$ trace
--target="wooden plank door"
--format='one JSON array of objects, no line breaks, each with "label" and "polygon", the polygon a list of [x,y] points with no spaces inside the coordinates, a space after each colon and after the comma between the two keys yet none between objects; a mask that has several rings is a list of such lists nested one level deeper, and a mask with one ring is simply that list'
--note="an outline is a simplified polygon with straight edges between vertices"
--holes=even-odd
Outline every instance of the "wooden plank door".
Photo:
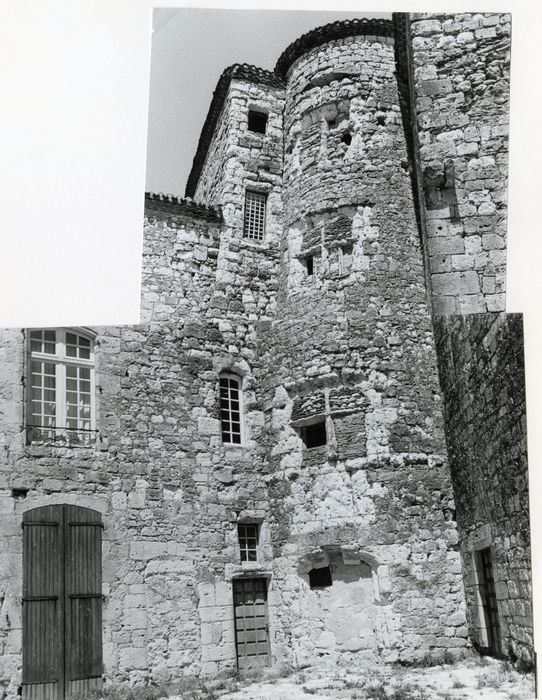
[{"label": "wooden plank door", "polygon": [[480,557],[482,580],[482,598],[488,638],[488,653],[497,656],[502,656],[502,647],[500,635],[500,628],[496,595],[490,547],[479,551]]},{"label": "wooden plank door", "polygon": [[63,619],[63,585],[62,506],[45,506],[25,512],[23,516],[23,665],[23,699],[28,700],[57,700],[63,697]]},{"label": "wooden plank door", "polygon": [[89,509],[64,504],[38,508],[24,513],[23,522],[23,700],[62,700],[74,694],[101,687],[102,678],[101,589],[101,515]]},{"label": "wooden plank door", "polygon": [[269,666],[271,661],[270,652],[267,595],[267,582],[265,578],[246,578],[233,581],[234,614],[237,660],[239,670],[250,668]]}]

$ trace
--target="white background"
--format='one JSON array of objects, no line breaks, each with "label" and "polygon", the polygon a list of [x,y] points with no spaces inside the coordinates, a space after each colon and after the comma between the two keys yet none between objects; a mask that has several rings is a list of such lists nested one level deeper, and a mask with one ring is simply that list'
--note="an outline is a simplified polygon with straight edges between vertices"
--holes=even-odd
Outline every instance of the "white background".
[{"label": "white background", "polygon": [[[0,326],[82,325],[138,323],[152,11],[152,0],[4,0],[1,9],[0,36],[0,144],[2,252],[0,256]],[[541,2],[523,0],[512,3],[476,0],[476,11],[513,11],[512,89],[507,310],[525,313],[529,445],[535,591],[542,585],[542,559],[539,540],[542,529],[542,480],[540,476],[542,409],[542,373],[539,366],[542,353],[542,267],[540,238],[542,98]],[[329,9],[362,12],[423,11],[472,12],[472,2],[412,2],[380,0],[348,1],[218,2],[207,2],[192,1],[190,7],[232,7],[250,9]],[[179,7],[184,3],[165,1],[160,6]],[[538,633],[542,622],[537,614]]]}]

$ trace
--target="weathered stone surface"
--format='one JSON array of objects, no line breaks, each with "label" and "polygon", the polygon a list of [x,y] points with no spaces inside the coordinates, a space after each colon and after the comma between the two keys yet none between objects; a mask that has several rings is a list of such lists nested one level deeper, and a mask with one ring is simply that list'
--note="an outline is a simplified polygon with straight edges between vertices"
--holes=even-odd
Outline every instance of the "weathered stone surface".
[{"label": "weathered stone surface", "polygon": [[532,619],[530,579],[530,542],[526,440],[523,343],[522,316],[496,313],[438,319],[435,333],[445,403],[446,431],[455,497],[466,593],[470,634],[476,644],[485,646],[480,620],[479,585],[476,557],[479,550],[490,547],[504,653],[528,665],[532,664]]},{"label": "weathered stone surface", "polygon": [[[272,662],[350,664],[358,662],[459,658],[470,645],[462,584],[463,531],[458,534],[444,429],[457,441],[467,426],[451,413],[445,425],[436,361],[441,354],[441,381],[448,403],[454,370],[447,354],[458,329],[437,323],[436,347],[432,314],[471,313],[501,307],[504,293],[505,137],[505,62],[500,53],[477,79],[472,68],[484,42],[499,37],[498,51],[505,50],[506,22],[471,24],[470,16],[430,16],[412,23],[418,113],[415,125],[403,123],[392,36],[344,36],[310,47],[291,64],[286,80],[256,79],[256,68],[231,79],[196,187],[197,203],[153,196],[146,199],[141,326],[129,328],[96,328],[96,443],[88,447],[26,444],[24,398],[25,332],[4,330],[0,347],[0,517],[0,602],[0,648],[5,650],[2,682],[11,700],[21,680],[22,542],[20,524],[23,511],[48,503],[72,503],[99,511],[103,515],[104,650],[107,679],[134,684],[235,668],[236,659],[232,582],[243,576],[267,580]],[[528,660],[531,641],[527,542],[507,523],[502,560],[520,551],[522,564],[496,581],[514,652]],[[217,376],[224,370],[239,375],[243,397],[243,445],[222,444]],[[405,126],[420,131],[419,163],[426,172],[426,207],[419,222],[410,179]],[[266,233],[261,243],[243,237],[245,189],[267,194]],[[258,561],[241,563],[237,527],[246,522],[259,523]],[[323,591],[309,588],[310,569],[333,566],[334,585]],[[326,444],[308,448],[301,430],[317,420],[325,422]],[[248,131],[249,108],[268,113],[266,135]],[[493,397],[497,380],[487,369],[475,387]],[[513,508],[522,511],[527,483],[520,482],[513,494]],[[452,350],[467,364],[471,341]],[[503,99],[496,105],[497,81]],[[28,489],[16,498],[12,488]],[[429,304],[426,274],[433,294]]]}]

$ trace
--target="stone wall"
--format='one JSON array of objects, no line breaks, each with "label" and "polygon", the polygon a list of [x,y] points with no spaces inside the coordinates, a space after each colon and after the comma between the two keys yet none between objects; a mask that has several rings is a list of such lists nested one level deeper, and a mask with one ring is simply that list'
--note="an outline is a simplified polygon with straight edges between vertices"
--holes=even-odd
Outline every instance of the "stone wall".
[{"label": "stone wall", "polygon": [[433,304],[436,313],[473,313],[504,310],[509,112],[510,14],[413,14],[410,29],[414,103],[412,117],[417,119],[419,149],[416,154],[423,192],[424,223],[430,267]]},{"label": "stone wall", "polygon": [[[396,144],[403,139],[394,69],[393,39],[389,37],[347,37],[312,49],[295,61],[288,73],[284,122],[285,152],[285,187],[289,193],[285,208],[285,224],[291,224],[308,213],[312,214],[345,204],[371,204],[382,181],[382,169],[388,169],[392,178],[407,177],[400,162],[407,154],[401,154]],[[399,161],[388,160],[389,152],[396,156],[398,150]]]},{"label": "stone wall", "polygon": [[[393,49],[388,37],[358,36],[334,40],[311,49],[293,63],[287,75],[285,122],[284,228],[280,285],[275,316],[262,340],[263,363],[271,377],[268,491],[271,505],[271,533],[275,564],[274,590],[284,603],[276,609],[291,637],[280,641],[291,646],[298,661],[349,665],[355,647],[360,656],[404,661],[461,656],[467,645],[451,486],[447,471],[436,361],[410,182],[405,168],[406,148],[394,75]],[[372,611],[349,648],[334,623],[321,627],[333,608],[337,622],[347,611],[337,603],[346,580],[353,590],[359,590]],[[335,580],[329,592],[306,591],[306,571],[331,561]],[[300,428],[317,420],[325,420],[328,444],[307,449]],[[447,634],[437,632],[444,620],[451,619]],[[312,621],[317,625],[307,644],[306,630]],[[349,146],[339,139],[347,131],[353,135]],[[285,604],[296,590],[296,607]]]},{"label": "stone wall", "polygon": [[[419,169],[427,186],[421,207],[411,188],[408,139],[396,81],[391,23],[384,22],[349,36],[343,26],[329,41],[313,40],[292,61],[285,76],[247,66],[231,66],[219,81],[198,149],[189,188],[199,201],[152,195],[146,198],[141,327],[96,329],[97,441],[87,448],[24,444],[25,332],[2,331],[0,418],[4,431],[0,469],[0,567],[7,572],[0,591],[1,680],[12,700],[20,680],[21,516],[26,509],[48,503],[75,503],[100,511],[104,520],[104,656],[107,681],[160,682],[188,673],[212,674],[236,666],[232,587],[237,578],[256,577],[267,581],[272,663],[350,665],[356,660],[408,662],[460,658],[469,647],[460,561],[465,563],[467,596],[472,595],[466,541],[488,527],[498,556],[499,586],[519,572],[501,605],[511,650],[517,657],[530,658],[526,601],[528,543],[508,527],[522,508],[526,475],[501,483],[498,470],[490,473],[499,495],[514,487],[505,522],[496,521],[500,500],[459,490],[460,550],[444,433],[443,405],[437,370],[437,352],[446,400],[447,436],[455,471],[471,469],[461,441],[474,425],[449,407],[458,405],[471,417],[466,377],[477,380],[470,357],[481,360],[485,374],[477,395],[508,405],[496,388],[501,378],[475,343],[484,339],[517,402],[522,398],[512,383],[519,356],[494,339],[515,330],[512,322],[479,333],[469,320],[438,320],[436,349],[423,257],[428,250],[434,311],[465,311],[500,303],[505,143],[497,132],[505,123],[504,92],[498,116],[490,109],[504,79],[490,76],[506,62],[479,64],[494,39],[504,51],[507,21],[467,15],[454,18],[416,17],[413,23],[414,88],[418,91]],[[238,375],[243,395],[243,442],[239,445],[222,443],[218,384],[221,371]],[[246,188],[267,195],[265,238],[255,242],[242,235]],[[240,522],[259,525],[258,561],[241,563],[237,529]],[[252,108],[269,114],[265,135],[248,131],[248,113]],[[309,571],[329,567],[332,583],[323,590],[311,589]],[[325,444],[308,447],[305,432],[314,422],[325,425]],[[524,469],[523,458],[503,443],[496,459],[507,455]],[[512,413],[496,416],[494,430],[513,427]],[[353,620],[354,635],[344,635],[344,620]],[[488,477],[491,459],[477,476]],[[467,369],[456,382],[457,363]],[[471,613],[470,634],[478,640]]]},{"label": "stone wall", "polygon": [[446,433],[455,497],[470,628],[473,640],[481,647],[485,646],[480,627],[475,552],[486,547],[491,548],[504,654],[528,664],[533,663],[532,608],[528,484],[522,316],[517,314],[485,314],[438,319],[435,326],[441,379],[445,400]]}]

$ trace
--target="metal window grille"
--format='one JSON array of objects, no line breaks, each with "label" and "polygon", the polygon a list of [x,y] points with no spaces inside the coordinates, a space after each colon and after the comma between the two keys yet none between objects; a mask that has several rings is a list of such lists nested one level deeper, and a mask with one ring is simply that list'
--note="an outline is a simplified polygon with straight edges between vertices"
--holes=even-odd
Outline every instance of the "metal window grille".
[{"label": "metal window grille", "polygon": [[222,439],[224,443],[230,443],[241,444],[241,399],[240,382],[238,378],[230,375],[222,375],[219,380],[220,392],[220,408]]},{"label": "metal window grille", "polygon": [[259,241],[263,240],[265,231],[266,199],[266,195],[261,193],[247,190],[245,198],[244,227],[244,237]]},{"label": "metal window grille", "polygon": [[238,524],[238,536],[241,561],[257,561],[257,553],[259,529],[257,524]]},{"label": "metal window grille", "polygon": [[62,329],[32,330],[29,335],[28,393],[28,406],[27,435],[29,443],[58,442],[81,445],[92,444],[94,437],[94,363],[92,341],[83,335]]}]

